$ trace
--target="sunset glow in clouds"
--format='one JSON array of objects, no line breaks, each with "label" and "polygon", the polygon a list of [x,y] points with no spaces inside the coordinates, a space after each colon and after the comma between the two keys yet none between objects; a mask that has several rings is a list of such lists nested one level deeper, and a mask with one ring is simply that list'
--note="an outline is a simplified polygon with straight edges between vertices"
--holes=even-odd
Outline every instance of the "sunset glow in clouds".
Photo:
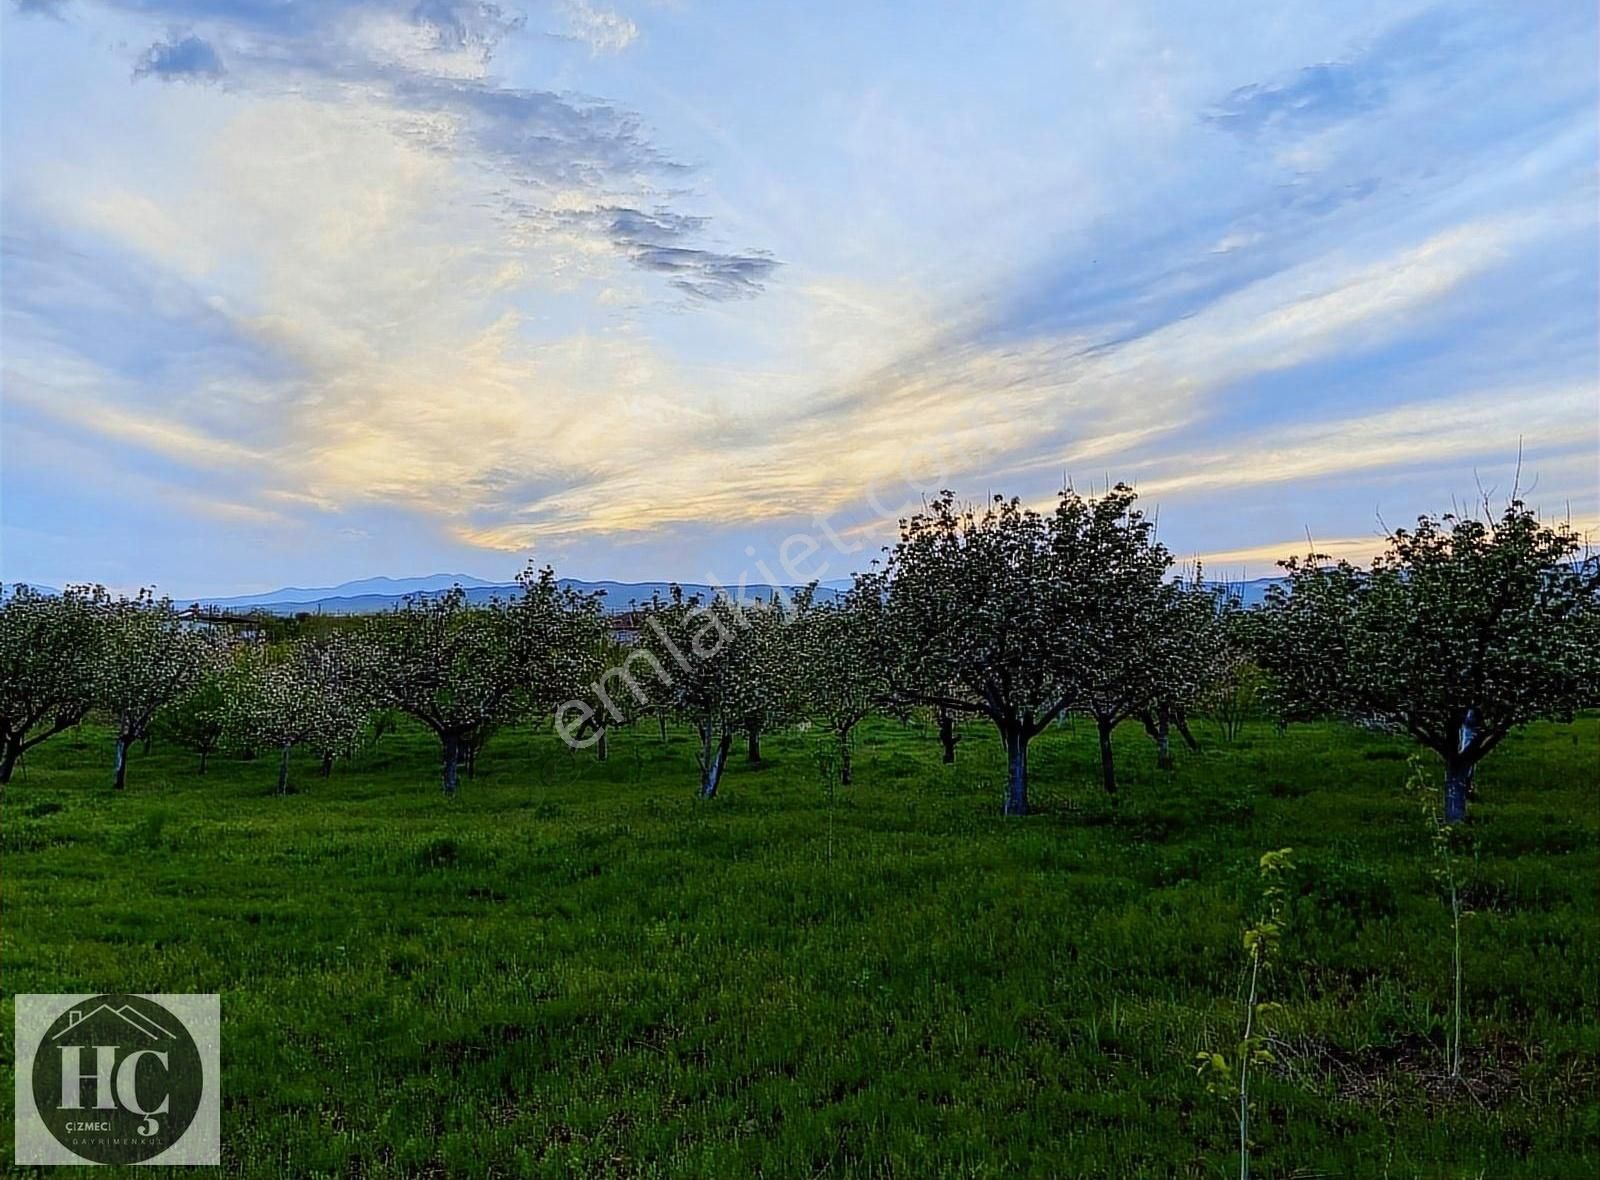
[{"label": "sunset glow in clouds", "polygon": [[[1241,4],[805,5],[396,0],[4,0],[3,541],[0,576],[55,585],[85,579],[206,594],[448,569],[504,578],[530,554],[576,577],[728,579],[821,513],[842,532],[937,486],[1047,500],[1065,476],[1082,488],[1127,478],[1157,506],[1168,546],[1255,576],[1312,536],[1359,554],[1389,525],[1510,484],[1520,444],[1529,502],[1592,528],[1597,502],[1596,28],[1591,4]],[[863,560],[890,533],[863,530]]]}]

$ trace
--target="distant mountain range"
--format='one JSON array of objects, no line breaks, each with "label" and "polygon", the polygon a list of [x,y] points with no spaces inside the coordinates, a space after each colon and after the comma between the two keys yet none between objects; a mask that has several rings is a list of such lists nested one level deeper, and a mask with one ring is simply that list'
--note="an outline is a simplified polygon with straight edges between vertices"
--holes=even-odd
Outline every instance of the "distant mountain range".
[{"label": "distant mountain range", "polygon": [[350,581],[329,587],[286,587],[266,593],[223,597],[184,598],[175,600],[200,602],[204,605],[232,609],[306,605],[334,599],[399,599],[407,595],[434,593],[459,585],[465,589],[505,589],[513,583],[497,583],[463,574],[436,574],[427,576],[403,578],[374,577]]},{"label": "distant mountain range", "polygon": [[[377,613],[397,607],[407,596],[437,594],[459,584],[472,602],[481,602],[498,595],[503,597],[518,590],[515,582],[494,582],[464,574],[436,574],[409,578],[374,577],[345,582],[331,587],[287,587],[261,594],[216,597],[173,596],[180,605],[196,604],[221,610],[289,615],[303,612],[341,615]],[[645,604],[655,595],[668,596],[672,582],[630,582],[559,579],[560,585],[586,593],[603,591],[606,610],[623,611],[633,603]],[[1224,584],[1248,607],[1261,603],[1268,587],[1282,579],[1261,578]],[[772,598],[775,588],[764,584],[726,587],[742,601]],[[828,601],[849,585],[849,581],[837,580],[820,583],[816,597]],[[708,598],[718,591],[706,584],[680,583],[684,592]],[[794,593],[798,586],[776,587],[785,595]],[[58,593],[53,588],[35,586],[44,593]]]},{"label": "distant mountain range", "polygon": [[1229,581],[1212,583],[1224,588],[1240,600],[1240,604],[1247,608],[1258,605],[1264,600],[1268,588],[1285,580],[1281,577],[1275,576],[1242,581]]},{"label": "distant mountain range", "polygon": [[[281,615],[302,613],[345,614],[377,613],[397,607],[407,596],[424,596],[440,593],[459,584],[470,602],[482,602],[496,596],[504,597],[519,590],[515,582],[494,582],[466,575],[438,574],[411,578],[374,577],[321,588],[288,587],[263,594],[222,597],[174,598],[176,602],[233,611],[261,611]],[[559,585],[584,593],[603,592],[605,608],[612,611],[626,610],[632,603],[646,604],[654,595],[668,596],[673,582],[586,581],[577,579],[558,579]],[[725,591],[743,601],[771,598],[776,591],[772,585],[726,586]],[[678,583],[686,595],[698,594],[707,599],[719,591],[706,584]],[[846,583],[835,582],[818,585],[818,599],[833,598]],[[776,592],[791,595],[800,587],[782,586]]]}]

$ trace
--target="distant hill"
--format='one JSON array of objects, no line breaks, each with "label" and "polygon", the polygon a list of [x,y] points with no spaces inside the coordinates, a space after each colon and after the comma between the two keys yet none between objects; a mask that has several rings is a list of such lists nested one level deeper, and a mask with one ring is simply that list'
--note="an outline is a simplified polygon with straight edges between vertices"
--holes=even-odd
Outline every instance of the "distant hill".
[{"label": "distant hill", "polygon": [[1242,581],[1215,581],[1210,583],[1222,588],[1239,599],[1240,603],[1246,608],[1258,605],[1264,600],[1268,588],[1283,581],[1282,577],[1268,577]]},{"label": "distant hill", "polygon": [[[282,616],[303,612],[342,615],[377,613],[395,608],[406,596],[435,594],[460,584],[471,602],[481,602],[498,595],[503,597],[518,591],[515,582],[493,582],[468,575],[438,574],[407,578],[372,577],[320,588],[288,587],[261,594],[218,597],[173,596],[178,605],[198,603],[204,607],[243,612],[258,610]],[[586,593],[603,591],[606,610],[624,611],[633,603],[646,604],[653,595],[668,596],[672,583],[663,581],[631,582],[559,579],[561,585]],[[1244,581],[1215,583],[1236,595],[1247,608],[1263,601],[1267,588],[1282,579],[1271,577]],[[771,598],[776,590],[769,584],[727,587],[742,601]],[[819,584],[816,597],[824,602],[835,597],[852,584],[847,579],[833,579]],[[680,583],[685,593],[710,598],[715,592],[708,584]],[[799,587],[787,586],[777,588],[786,595],[794,593]],[[60,591],[37,585],[39,591],[52,595]],[[0,588],[0,599],[8,591]]]},{"label": "distant hill", "polygon": [[436,574],[427,576],[404,578],[372,577],[319,588],[287,587],[260,594],[210,598],[181,598],[183,602],[198,601],[205,605],[230,609],[314,603],[332,599],[399,598],[409,594],[436,592],[458,585],[470,589],[497,585],[487,580],[463,574]]},{"label": "distant hill", "polygon": [[[344,615],[377,613],[397,607],[408,595],[427,596],[460,584],[470,602],[482,602],[496,596],[506,597],[519,589],[515,582],[497,583],[464,575],[441,574],[406,579],[370,578],[323,588],[289,588],[264,594],[226,597],[174,598],[183,605],[194,601],[205,607],[239,611],[259,610],[272,614],[318,613]],[[623,611],[633,603],[645,604],[656,594],[666,597],[670,592],[671,582],[630,582],[559,579],[559,584],[584,593],[603,592],[606,610]],[[726,591],[742,601],[771,598],[776,590],[770,585],[727,586]],[[685,593],[711,597],[714,589],[706,584],[680,583]],[[837,588],[818,586],[817,598],[827,600],[838,593]],[[790,586],[777,588],[784,594],[793,594],[798,587]]]}]

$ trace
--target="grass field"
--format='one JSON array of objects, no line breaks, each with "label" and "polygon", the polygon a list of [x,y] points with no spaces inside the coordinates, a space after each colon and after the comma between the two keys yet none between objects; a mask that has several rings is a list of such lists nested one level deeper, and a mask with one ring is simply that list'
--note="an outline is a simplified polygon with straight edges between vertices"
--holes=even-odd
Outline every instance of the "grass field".
[{"label": "grass field", "polygon": [[688,734],[620,733],[605,764],[526,732],[501,736],[453,802],[438,793],[432,739],[405,729],[325,780],[297,761],[293,796],[273,796],[275,762],[214,759],[206,777],[177,749],[134,756],[125,794],[110,791],[110,738],[90,726],[42,745],[4,794],[3,938],[5,1092],[12,1086],[11,994],[21,991],[222,992],[225,1171],[254,1176],[462,1175],[1237,1176],[1232,1111],[1194,1075],[1194,1053],[1236,1040],[1244,926],[1263,850],[1295,847],[1290,929],[1265,993],[1280,1002],[1278,1058],[1257,1087],[1255,1174],[1262,1177],[1581,1177],[1600,1167],[1597,872],[1600,856],[1600,718],[1516,734],[1484,764],[1466,843],[1467,1085],[1440,1081],[1450,985],[1450,913],[1428,871],[1430,843],[1404,783],[1406,742],[1335,726],[1250,729],[1233,745],[1202,725],[1205,749],[1163,773],[1137,727],[1118,730],[1122,800],[1102,795],[1092,728],[1052,730],[1033,745],[1034,817],[1000,818],[1002,756],[992,734],[972,725],[951,769],[929,730],[872,722],[857,748],[857,784],[828,801],[808,734],[770,735],[762,767],[733,763],[718,801],[698,803]]}]

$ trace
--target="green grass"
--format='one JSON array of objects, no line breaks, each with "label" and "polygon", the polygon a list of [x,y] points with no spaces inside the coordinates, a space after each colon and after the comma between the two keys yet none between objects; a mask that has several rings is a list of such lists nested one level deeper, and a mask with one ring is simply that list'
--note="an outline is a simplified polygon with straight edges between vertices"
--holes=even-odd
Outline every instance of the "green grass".
[{"label": "green grass", "polygon": [[461,1175],[896,1176],[980,1175],[1221,1177],[1236,1175],[1232,1113],[1192,1072],[1194,1052],[1236,1039],[1244,923],[1262,850],[1295,847],[1291,928],[1265,993],[1281,1002],[1282,1065],[1258,1079],[1255,1166],[1259,1177],[1578,1177],[1600,1166],[1596,1096],[1600,718],[1515,735],[1485,763],[1466,843],[1467,1089],[1439,1085],[1450,984],[1449,913],[1427,871],[1428,837],[1404,790],[1406,742],[1339,727],[1252,728],[1232,746],[1204,726],[1205,750],[1165,774],[1136,726],[1117,732],[1123,798],[1115,807],[1100,793],[1092,728],[1052,730],[1033,746],[1034,817],[1000,817],[1002,755],[991,733],[970,725],[955,768],[940,766],[933,732],[877,721],[857,745],[857,782],[829,809],[806,734],[768,736],[762,768],[733,763],[718,801],[697,802],[690,737],[643,728],[614,737],[608,763],[561,749],[549,735],[503,734],[453,802],[438,793],[432,740],[405,730],[324,781],[297,761],[294,796],[274,797],[275,760],[215,760],[203,779],[176,749],[134,757],[125,794],[109,790],[110,740],[92,727],[47,742],[3,795],[4,1087],[10,1088],[14,991],[222,992],[225,1170],[253,1176]]}]

